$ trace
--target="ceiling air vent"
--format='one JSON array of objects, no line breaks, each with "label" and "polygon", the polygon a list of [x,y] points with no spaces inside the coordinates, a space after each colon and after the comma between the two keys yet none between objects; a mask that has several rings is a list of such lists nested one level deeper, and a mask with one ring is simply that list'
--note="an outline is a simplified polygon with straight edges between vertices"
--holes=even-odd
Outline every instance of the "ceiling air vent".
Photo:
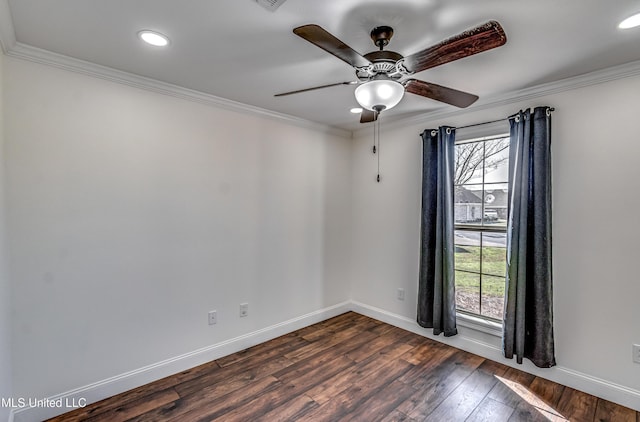
[{"label": "ceiling air vent", "polygon": [[286,1],[287,0],[255,0],[257,3],[266,9],[273,12],[274,11]]}]

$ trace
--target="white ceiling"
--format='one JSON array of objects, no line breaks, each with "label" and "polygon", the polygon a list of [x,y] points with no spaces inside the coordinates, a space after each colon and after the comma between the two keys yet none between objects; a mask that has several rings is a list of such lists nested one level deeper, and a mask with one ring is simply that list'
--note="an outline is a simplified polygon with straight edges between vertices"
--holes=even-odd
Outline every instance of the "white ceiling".
[{"label": "white ceiling", "polygon": [[[321,0],[288,0],[274,12],[266,10],[252,0],[45,0],[8,0],[17,43],[42,49],[262,108],[349,130],[359,129],[358,116],[348,113],[356,104],[352,86],[341,86],[284,97],[275,98],[273,94],[331,83],[355,80],[353,68],[293,34],[293,27],[311,23],[318,24],[362,54],[376,50],[368,35],[373,26],[390,25],[396,33],[387,49],[408,55],[489,20],[499,20],[507,35],[507,44],[502,47],[419,73],[414,77],[479,95],[481,99],[493,98],[526,88],[634,61],[640,60],[640,28],[624,31],[617,29],[618,21],[640,10],[639,0],[484,0]],[[386,118],[396,119],[453,107],[407,93],[399,106],[386,112]],[[160,49],[145,45],[135,36],[140,29],[154,29],[169,36],[172,42],[168,48]]]}]

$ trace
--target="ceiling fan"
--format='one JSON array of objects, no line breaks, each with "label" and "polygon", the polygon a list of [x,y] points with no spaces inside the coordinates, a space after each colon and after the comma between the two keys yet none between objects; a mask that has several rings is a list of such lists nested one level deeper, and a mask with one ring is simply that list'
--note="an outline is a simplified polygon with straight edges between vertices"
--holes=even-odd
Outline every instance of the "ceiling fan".
[{"label": "ceiling fan", "polygon": [[313,24],[297,27],[292,31],[297,35],[354,67],[357,80],[330,84],[287,92],[275,95],[278,97],[341,85],[358,85],[355,91],[356,100],[363,108],[360,123],[375,121],[382,110],[389,109],[400,103],[405,91],[459,107],[467,107],[479,99],[476,95],[416,79],[407,77],[421,71],[498,47],[506,44],[506,34],[497,21],[490,21],[416,53],[405,57],[398,53],[384,49],[388,44],[394,33],[390,26],[380,26],[373,29],[370,34],[372,40],[379,50],[362,55],[357,52],[318,25]]}]

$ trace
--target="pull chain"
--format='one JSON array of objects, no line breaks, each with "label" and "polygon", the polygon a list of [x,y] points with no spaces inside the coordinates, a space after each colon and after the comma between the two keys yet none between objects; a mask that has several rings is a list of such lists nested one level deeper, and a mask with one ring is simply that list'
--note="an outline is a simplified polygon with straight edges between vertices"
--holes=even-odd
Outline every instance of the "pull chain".
[{"label": "pull chain", "polygon": [[376,143],[376,123],[374,123],[373,130],[373,146],[372,150],[373,154],[376,154],[377,150]]},{"label": "pull chain", "polygon": [[[377,151],[378,149],[377,160],[377,172],[378,170],[377,178],[377,182],[380,183],[380,116],[378,113],[378,119],[377,119],[375,124],[377,135],[377,142],[378,146]],[[374,137],[374,143],[375,141],[375,135]]]}]

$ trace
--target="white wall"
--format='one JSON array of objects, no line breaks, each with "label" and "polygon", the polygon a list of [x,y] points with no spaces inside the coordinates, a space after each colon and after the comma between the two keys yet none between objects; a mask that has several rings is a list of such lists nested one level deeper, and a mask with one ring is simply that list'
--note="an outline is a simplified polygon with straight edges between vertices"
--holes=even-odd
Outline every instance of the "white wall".
[{"label": "white wall", "polygon": [[[3,111],[4,95],[3,91],[4,65],[4,56],[0,51],[0,398],[10,398],[12,394],[11,349],[11,331],[10,316],[11,318],[10,287],[8,273],[6,268],[5,251],[5,226],[4,173],[4,130]],[[4,408],[0,406],[0,421],[8,420],[9,408]]]},{"label": "white wall", "polygon": [[[637,391],[635,406],[640,408],[640,365],[631,362],[631,344],[640,342],[640,292],[638,254],[640,197],[638,193],[640,147],[637,125],[640,97],[629,93],[640,91],[640,76],[556,94],[528,102],[468,113],[441,121],[386,130],[382,124],[382,184],[375,183],[375,159],[370,150],[372,141],[370,133],[361,133],[353,143],[353,283],[351,296],[354,300],[399,316],[415,320],[419,248],[421,149],[420,132],[444,124],[459,126],[498,119],[530,106],[549,105],[556,108],[553,118],[553,236],[555,327],[558,365],[568,372],[574,371]],[[499,346],[501,340],[460,328],[464,336]],[[396,288],[406,289],[407,298],[404,302],[396,299]]]},{"label": "white wall", "polygon": [[[449,119],[382,131],[382,184],[375,183],[376,167],[369,133],[351,141],[326,133],[198,104],[11,58],[4,58],[4,117],[7,226],[13,299],[13,395],[44,398],[285,321],[348,299],[414,320],[416,305],[419,233],[421,152],[420,131],[440,124],[463,125],[507,116],[522,107],[547,104],[556,107],[553,124],[555,317],[558,363],[561,367],[640,391],[640,365],[631,363],[630,343],[640,343],[639,285],[635,276],[635,242],[639,238],[636,154],[640,153],[633,125],[640,101],[628,93],[640,90],[640,78],[631,78],[557,94],[530,102],[473,112]],[[0,336],[2,395],[9,392],[6,336]],[[462,336],[499,345],[499,339],[462,328]],[[1,306],[7,311],[7,279],[0,270]],[[214,327],[206,326],[206,311],[217,308],[220,322]],[[250,317],[238,319],[238,303],[250,302]],[[406,301],[395,299],[398,286],[406,289]],[[8,317],[0,312],[0,331]]]},{"label": "white wall", "polygon": [[[14,388],[16,397],[47,397],[279,323],[348,299],[343,285],[348,269],[349,238],[347,230],[350,217],[350,141],[337,136],[264,118],[210,107],[24,61],[5,58],[5,105],[9,258],[14,295]],[[207,310],[218,309],[218,325],[207,326]],[[249,302],[249,318],[238,318],[239,303]]]}]

